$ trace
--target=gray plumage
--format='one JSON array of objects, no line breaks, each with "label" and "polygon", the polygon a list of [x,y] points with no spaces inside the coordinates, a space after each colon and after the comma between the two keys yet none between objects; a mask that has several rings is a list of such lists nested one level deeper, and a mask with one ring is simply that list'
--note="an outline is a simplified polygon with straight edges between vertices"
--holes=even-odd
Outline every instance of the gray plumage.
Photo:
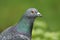
[{"label": "gray plumage", "polygon": [[0,40],[31,40],[31,36],[33,25],[34,19],[39,16],[43,16],[34,8],[29,8],[25,13],[23,16],[16,25],[13,26],[8,28],[0,34]]}]

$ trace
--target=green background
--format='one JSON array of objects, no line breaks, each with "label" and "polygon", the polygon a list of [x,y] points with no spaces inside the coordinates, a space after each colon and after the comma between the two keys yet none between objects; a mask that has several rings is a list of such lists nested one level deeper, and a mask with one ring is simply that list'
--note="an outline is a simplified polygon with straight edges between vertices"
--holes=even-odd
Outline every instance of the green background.
[{"label": "green background", "polygon": [[8,27],[17,23],[22,16],[25,12],[27,9],[32,7],[38,9],[38,11],[44,16],[42,18],[38,18],[40,17],[36,18],[36,19],[34,23],[34,26],[32,34],[32,40],[60,40],[60,0],[0,0],[0,32],[1,32]]}]

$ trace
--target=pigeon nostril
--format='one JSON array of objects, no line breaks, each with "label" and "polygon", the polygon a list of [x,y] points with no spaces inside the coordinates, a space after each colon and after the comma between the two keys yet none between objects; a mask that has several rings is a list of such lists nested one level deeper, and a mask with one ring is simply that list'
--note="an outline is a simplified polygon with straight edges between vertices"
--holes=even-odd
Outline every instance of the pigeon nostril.
[{"label": "pigeon nostril", "polygon": [[39,11],[37,14],[38,15],[40,15]]}]

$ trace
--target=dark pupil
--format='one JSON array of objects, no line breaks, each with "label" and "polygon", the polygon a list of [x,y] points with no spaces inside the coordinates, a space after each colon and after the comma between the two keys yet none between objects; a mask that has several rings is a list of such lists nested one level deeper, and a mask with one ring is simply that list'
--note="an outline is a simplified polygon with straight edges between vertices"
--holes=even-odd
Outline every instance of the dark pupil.
[{"label": "dark pupil", "polygon": [[34,13],[34,11],[30,11],[33,13]]}]

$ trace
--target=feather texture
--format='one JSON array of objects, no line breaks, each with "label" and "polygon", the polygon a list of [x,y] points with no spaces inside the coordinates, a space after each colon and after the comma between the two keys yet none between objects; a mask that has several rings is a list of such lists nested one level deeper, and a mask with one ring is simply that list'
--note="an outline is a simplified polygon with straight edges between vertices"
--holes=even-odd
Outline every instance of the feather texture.
[{"label": "feather texture", "polygon": [[[0,34],[0,40],[31,40],[31,36],[33,25],[33,23],[36,17],[40,15],[41,14],[37,14],[38,12],[35,8],[31,8],[26,11],[26,12],[16,25],[12,26],[8,28]],[[33,10],[34,10],[34,13],[30,12]]]}]

